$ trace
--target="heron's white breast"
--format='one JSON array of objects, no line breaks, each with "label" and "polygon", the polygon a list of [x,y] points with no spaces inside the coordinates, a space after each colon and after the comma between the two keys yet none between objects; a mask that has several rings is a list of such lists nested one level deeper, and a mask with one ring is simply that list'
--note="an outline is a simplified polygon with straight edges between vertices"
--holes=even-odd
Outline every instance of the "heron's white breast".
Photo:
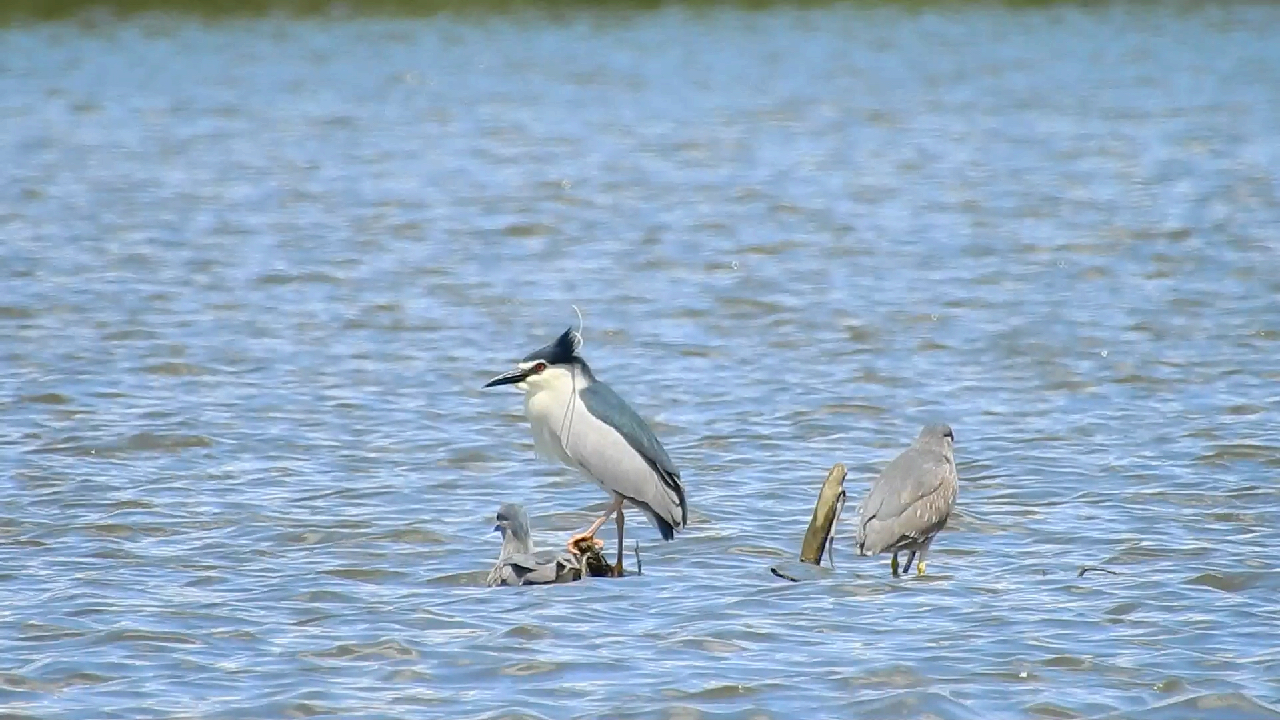
[{"label": "heron's white breast", "polygon": [[539,455],[551,460],[556,460],[571,468],[581,470],[579,466],[567,453],[561,436],[562,428],[568,429],[570,421],[570,405],[574,397],[572,388],[563,388],[553,385],[530,390],[525,397],[525,408],[526,416],[530,423],[536,451]]}]

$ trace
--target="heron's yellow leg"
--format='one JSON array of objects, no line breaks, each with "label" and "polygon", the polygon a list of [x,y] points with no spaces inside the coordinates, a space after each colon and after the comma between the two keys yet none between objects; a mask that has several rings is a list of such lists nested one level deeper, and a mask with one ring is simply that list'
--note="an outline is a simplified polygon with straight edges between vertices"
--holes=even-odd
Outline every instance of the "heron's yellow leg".
[{"label": "heron's yellow leg", "polygon": [[583,540],[590,540],[598,548],[604,548],[604,542],[594,537],[595,532],[599,529],[601,522],[593,526],[583,533],[576,534],[568,540],[567,545],[570,551],[577,553],[576,545]]},{"label": "heron's yellow leg", "polygon": [[[929,549],[932,542],[932,538],[930,538],[919,551],[919,557],[917,567],[917,576],[924,576],[926,572],[926,560]],[[914,557],[915,553],[911,555]]]},{"label": "heron's yellow leg", "polygon": [[897,553],[893,553],[891,560],[891,567],[892,573],[894,577],[898,577],[900,571],[898,557]]},{"label": "heron's yellow leg", "polygon": [[567,547],[576,554],[577,552],[576,545],[583,540],[590,540],[598,548],[604,549],[604,542],[594,537],[594,533],[582,533],[572,536],[567,543]]},{"label": "heron's yellow leg", "polygon": [[589,529],[582,533],[575,535],[569,539],[567,545],[570,551],[575,551],[575,545],[582,540],[591,540],[597,547],[604,548],[604,542],[594,538],[595,534],[604,523],[616,512],[621,510],[623,500],[619,496],[603,515],[595,521]]},{"label": "heron's yellow leg", "polygon": [[616,577],[623,577],[624,573],[623,564],[624,514],[619,502],[619,507],[616,514],[617,540],[617,560],[614,569]]}]

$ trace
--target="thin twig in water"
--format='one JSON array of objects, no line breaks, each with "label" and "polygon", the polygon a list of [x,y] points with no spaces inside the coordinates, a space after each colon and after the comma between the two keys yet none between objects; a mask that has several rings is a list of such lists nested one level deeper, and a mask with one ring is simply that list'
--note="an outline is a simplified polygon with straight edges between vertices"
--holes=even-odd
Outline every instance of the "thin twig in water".
[{"label": "thin twig in water", "polygon": [[833,521],[828,535],[827,554],[831,569],[835,571],[834,554],[834,542],[838,525],[846,499],[846,492],[842,489],[837,499],[835,517]]},{"label": "thin twig in water", "polygon": [[779,578],[793,582],[800,582],[797,578],[793,577],[782,572],[775,567],[771,567],[770,570],[773,575]]},{"label": "thin twig in water", "polygon": [[1087,572],[1094,571],[1103,572],[1112,575],[1119,575],[1120,573],[1103,567],[1095,566],[1084,566],[1079,571],[1077,575],[1078,578],[1083,577]]},{"label": "thin twig in water", "polygon": [[634,541],[634,546],[633,550],[636,563],[636,575],[642,575],[642,563],[639,548],[638,540]]}]

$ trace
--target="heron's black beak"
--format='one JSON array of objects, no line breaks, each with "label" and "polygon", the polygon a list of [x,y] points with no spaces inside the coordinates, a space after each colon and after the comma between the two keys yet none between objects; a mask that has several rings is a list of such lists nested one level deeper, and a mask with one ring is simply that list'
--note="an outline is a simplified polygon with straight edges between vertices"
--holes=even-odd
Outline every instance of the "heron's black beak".
[{"label": "heron's black beak", "polygon": [[517,368],[493,378],[482,387],[489,388],[504,385],[519,383],[526,379],[531,372],[527,369]]},{"label": "heron's black beak", "polygon": [[502,532],[503,530],[502,526],[500,524],[496,524],[493,528],[493,532]]}]

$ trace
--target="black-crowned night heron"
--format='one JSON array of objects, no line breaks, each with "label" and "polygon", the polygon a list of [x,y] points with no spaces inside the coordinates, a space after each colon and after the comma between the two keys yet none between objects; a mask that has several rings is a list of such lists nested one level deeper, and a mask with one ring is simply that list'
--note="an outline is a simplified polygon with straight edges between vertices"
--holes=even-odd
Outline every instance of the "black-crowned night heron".
[{"label": "black-crowned night heron", "polygon": [[945,526],[956,502],[958,484],[953,452],[954,435],[951,428],[943,423],[924,427],[910,447],[890,462],[874,483],[862,505],[858,536],[859,555],[875,555],[887,551],[892,552],[891,568],[895,578],[899,575],[898,552],[909,551],[904,569],[908,570],[919,551],[918,575],[925,574],[926,554],[934,538]]},{"label": "black-crowned night heron", "polygon": [[687,523],[687,502],[678,470],[649,426],[610,387],[596,377],[580,354],[581,336],[570,328],[548,345],[527,355],[514,369],[487,382],[485,388],[513,384],[525,393],[525,412],[530,423],[537,453],[583,473],[609,493],[613,500],[607,511],[584,532],[569,540],[570,549],[580,539],[591,539],[611,515],[617,514],[617,572],[622,574],[624,502],[629,502],[651,518],[664,540],[668,540]]},{"label": "black-crowned night heron", "polygon": [[503,542],[498,561],[488,575],[487,582],[488,587],[547,584],[569,582],[582,578],[581,564],[577,557],[567,552],[535,551],[532,540],[528,517],[522,506],[514,503],[508,503],[501,506],[497,513],[494,531],[502,533]]}]

